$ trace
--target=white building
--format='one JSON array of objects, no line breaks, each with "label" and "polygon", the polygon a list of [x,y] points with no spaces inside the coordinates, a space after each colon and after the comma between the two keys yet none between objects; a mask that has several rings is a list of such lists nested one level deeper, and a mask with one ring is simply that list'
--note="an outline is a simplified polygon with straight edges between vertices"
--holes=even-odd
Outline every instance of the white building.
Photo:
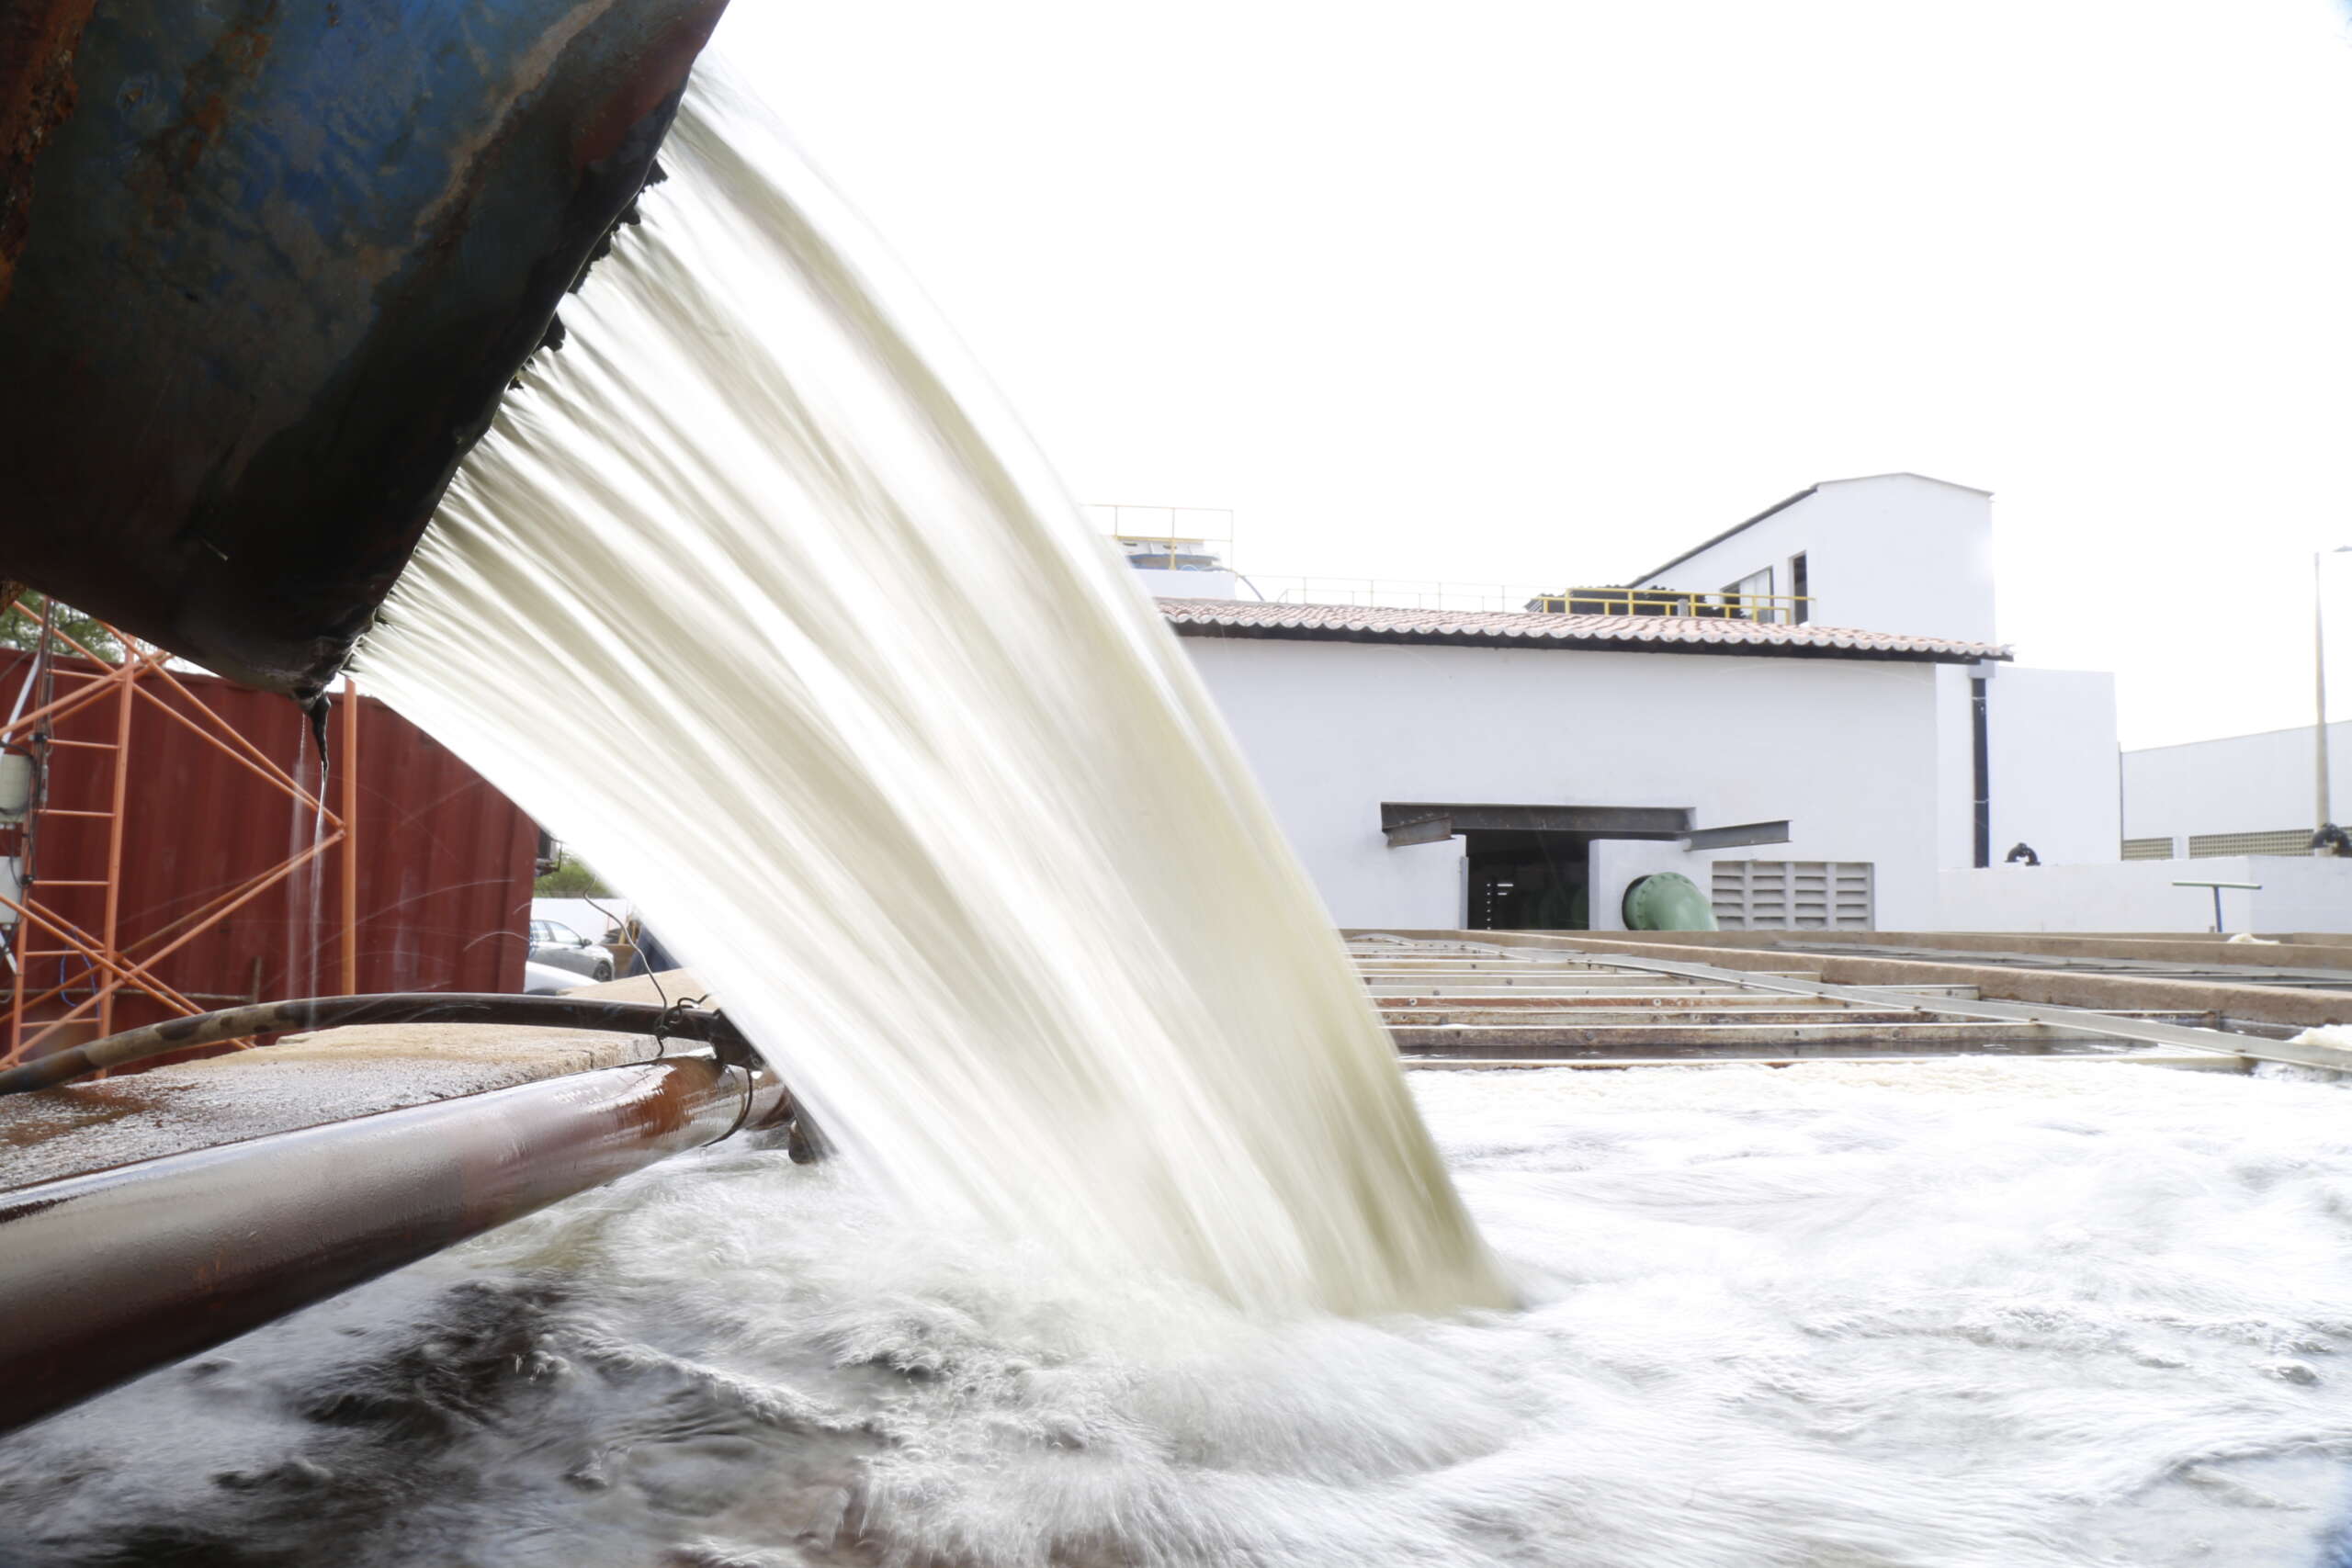
[{"label": "white building", "polygon": [[[2318,823],[2314,726],[2294,728],[2125,752],[2123,759],[2125,855],[2132,859],[2207,858],[2231,854],[2306,855]],[[2328,754],[2332,784],[2352,787],[2352,721],[2328,725]]]},{"label": "white building", "polygon": [[2019,668],[1997,642],[1986,492],[1901,473],[1816,485],[1621,588],[1568,588],[1531,612],[1464,612],[1261,603],[1210,594],[1162,600],[1337,921],[1349,927],[1573,926],[1620,930],[1623,891],[1640,874],[1679,870],[1712,891],[1723,923],[1935,929],[1955,886],[2008,926],[2020,868],[1992,869],[2020,841],[2046,863],[2116,863],[2120,835],[2112,677]]},{"label": "white building", "polygon": [[[2126,752],[2122,758],[2126,869],[2154,888],[2185,878],[2246,885],[2222,894],[2231,929],[2272,933],[2352,931],[2352,859],[2312,855],[2312,842],[2322,815],[2317,798],[2315,728],[2307,726]],[[2352,722],[2326,728],[2332,785],[2352,784]],[[2331,797],[2341,811],[2342,794]]]},{"label": "white building", "polygon": [[1907,473],[1823,482],[1790,497],[1633,581],[1639,587],[1706,590],[1797,596],[1804,620],[1830,626],[1862,627],[1990,643],[1996,640],[1991,495],[1986,491]]}]

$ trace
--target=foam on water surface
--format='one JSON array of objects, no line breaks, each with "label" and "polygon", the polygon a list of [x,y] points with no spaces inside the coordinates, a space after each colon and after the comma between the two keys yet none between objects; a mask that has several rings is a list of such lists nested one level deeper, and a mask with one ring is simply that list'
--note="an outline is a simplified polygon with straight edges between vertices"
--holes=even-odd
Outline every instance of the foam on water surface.
[{"label": "foam on water surface", "polygon": [[565,1204],[0,1444],[0,1562],[59,1568],[118,1562],[123,1541],[206,1550],[221,1568],[333,1559],[346,1567],[579,1568],[581,1564],[1278,1565],[1293,1568],[2312,1568],[2339,1562],[2352,1441],[2352,1103],[2335,1085],[2009,1061],[1918,1066],[1426,1074],[1414,1082],[1424,1112],[1528,1305],[1445,1317],[1297,1315],[1272,1325],[1201,1286],[1100,1271],[906,1212],[848,1162],[804,1169],[776,1152],[726,1145]]}]

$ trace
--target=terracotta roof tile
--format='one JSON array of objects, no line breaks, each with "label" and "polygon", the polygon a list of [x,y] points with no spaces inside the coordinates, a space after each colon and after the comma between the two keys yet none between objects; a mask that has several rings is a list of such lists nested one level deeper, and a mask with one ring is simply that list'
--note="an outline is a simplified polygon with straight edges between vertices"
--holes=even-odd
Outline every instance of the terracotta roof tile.
[{"label": "terracotta roof tile", "polygon": [[2010,649],[2002,645],[1828,626],[1679,616],[1567,615],[1532,612],[1450,611],[1405,608],[1168,598],[1158,601],[1161,613],[1181,635],[1242,637],[1474,646],[1527,646],[1571,649],[1868,658],[1955,662],[2009,659]]}]

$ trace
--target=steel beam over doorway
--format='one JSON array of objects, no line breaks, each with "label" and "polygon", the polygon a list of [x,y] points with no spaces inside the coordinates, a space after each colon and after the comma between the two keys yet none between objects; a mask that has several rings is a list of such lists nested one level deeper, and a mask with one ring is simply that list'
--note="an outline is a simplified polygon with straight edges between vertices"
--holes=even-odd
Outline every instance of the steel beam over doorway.
[{"label": "steel beam over doorway", "polygon": [[1693,812],[1686,807],[1427,803],[1383,803],[1382,830],[1393,834],[1398,829],[1441,820],[1450,823],[1448,832],[1502,830],[1507,831],[1577,832],[1613,837],[1683,838],[1691,830]]}]

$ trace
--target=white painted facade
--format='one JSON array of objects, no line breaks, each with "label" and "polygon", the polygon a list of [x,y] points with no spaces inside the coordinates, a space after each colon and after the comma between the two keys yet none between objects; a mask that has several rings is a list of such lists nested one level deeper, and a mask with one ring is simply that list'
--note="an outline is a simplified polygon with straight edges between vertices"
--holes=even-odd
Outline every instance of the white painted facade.
[{"label": "white painted facade", "polygon": [[[2061,671],[2001,664],[1987,667],[1991,855],[1996,866],[2019,842],[2032,847],[2045,865],[2112,863],[2119,861],[2121,820],[2114,678],[2107,672]],[[1966,707],[1965,673],[1944,666],[1939,689],[1950,706]],[[1946,866],[1969,866],[1973,847],[1952,840],[1939,858]],[[1958,788],[1958,776],[1973,779],[1973,762],[1965,775],[1947,774],[1947,788]]]},{"label": "white painted facade", "polygon": [[[1339,925],[1451,928],[1467,923],[1468,854],[1462,838],[1392,849],[1382,830],[1385,803],[1687,808],[1698,829],[1788,819],[1790,842],[1691,852],[1678,840],[1598,839],[1589,846],[1591,926],[1615,930],[1624,885],[1653,870],[1677,870],[1707,887],[1714,859],[1862,862],[1873,866],[1877,926],[1925,930],[1955,923],[1944,902],[1975,856],[1973,678],[1984,678],[1992,858],[2024,841],[2051,866],[2116,863],[2122,830],[2112,676],[2102,673],[1866,658],[1531,647],[1473,647],[1279,637],[1186,636],[1182,639]],[[1804,555],[1813,625],[1984,642],[1996,640],[1990,504],[1986,492],[1904,473],[1821,484],[1637,583],[1713,594],[1747,579],[1746,592],[1790,592],[1789,561]],[[1152,573],[1160,593],[1195,598],[1193,573]]]},{"label": "white painted facade", "polygon": [[[1987,491],[1915,474],[1901,473],[1822,482],[1638,581],[1639,585],[1712,592],[1767,578],[1758,592],[1795,593],[1802,557],[1806,620],[1816,624],[1997,642],[1992,500]],[[2047,863],[2111,863],[2119,854],[2116,803],[2102,799],[2098,780],[2118,778],[2113,676],[2103,672],[2050,671],[1990,663],[1981,669],[1944,666],[1936,671],[1939,738],[1936,769],[1939,793],[1973,789],[1972,677],[1987,677],[1992,854],[1996,862],[2022,842]],[[1943,811],[1938,815],[1938,859],[1945,866],[1968,867],[1974,854],[1973,813]],[[2059,791],[2027,784],[2052,778],[2071,781]]]},{"label": "white painted facade", "polygon": [[[1391,850],[1381,829],[1383,803],[1429,801],[1690,808],[1699,828],[1788,818],[1792,842],[1695,853],[1672,841],[1604,841],[1593,845],[1593,925],[1612,930],[1624,883],[1649,870],[1678,869],[1705,886],[1713,858],[1869,861],[1876,866],[1878,924],[1889,928],[1935,926],[1949,818],[1969,832],[1973,792],[1940,777],[1937,666],[1917,662],[1565,649],[1466,648],[1268,638],[1187,637],[1183,639],[1337,923],[1347,926],[1453,927],[1464,921],[1464,844],[1459,840]],[[2024,800],[2079,798],[2090,803],[2066,830],[2115,850],[2111,749],[2104,776],[2079,777],[2080,753],[2018,747],[2005,785],[2021,795],[2018,819],[2052,834]]]},{"label": "white painted facade", "polygon": [[[2171,838],[2176,854],[2187,855],[2190,836],[2313,830],[2317,825],[2314,728],[2302,727],[2126,752],[2123,757],[2124,822],[2126,838]],[[2335,722],[2327,728],[2335,813],[2352,814],[2352,722]]]},{"label": "white painted facade", "polygon": [[1636,586],[1713,593],[1767,572],[1771,583],[1755,592],[1794,594],[1797,558],[1804,557],[1807,621],[1822,625],[1986,642],[1997,639],[1991,496],[1985,491],[1912,474],[1901,473],[1823,482],[1637,580]]}]

